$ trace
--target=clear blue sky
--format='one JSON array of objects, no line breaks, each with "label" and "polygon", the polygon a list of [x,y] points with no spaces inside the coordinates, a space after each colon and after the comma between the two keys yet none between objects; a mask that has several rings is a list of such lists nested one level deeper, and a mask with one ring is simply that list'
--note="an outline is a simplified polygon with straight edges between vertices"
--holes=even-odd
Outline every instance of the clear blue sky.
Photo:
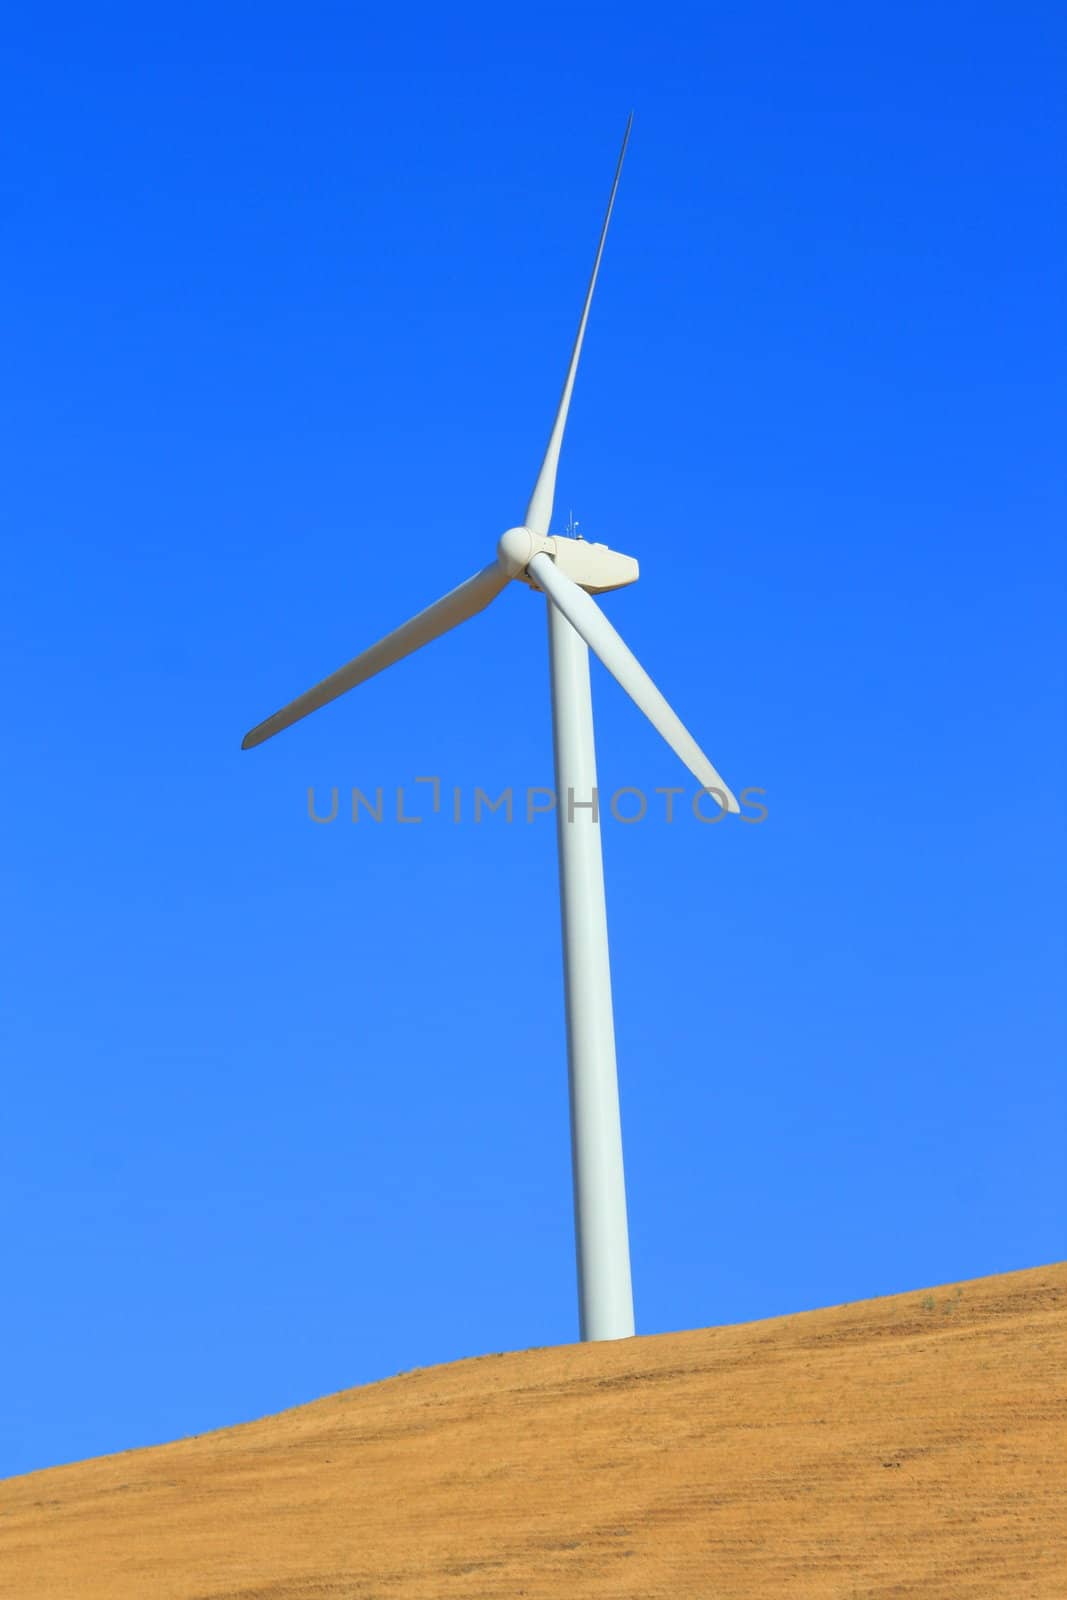
[{"label": "clear blue sky", "polygon": [[[1062,22],[1054,4],[412,9],[368,23],[364,7],[55,8],[9,21],[2,48],[4,889],[0,1473],[221,1427],[417,1365],[576,1338],[554,826],[309,823],[306,788],[408,786],[423,773],[465,790],[552,783],[543,602],[517,586],[477,621],[262,750],[239,752],[245,728],[484,563],[525,506],[555,405],[626,112],[636,121],[566,442],[557,507],[642,562],[642,582],[605,606],[730,782],[767,789],[766,824],[606,826],[605,838],[638,1323],[644,1333],[757,1318],[1037,1264],[1063,1255],[1064,653]],[[685,784],[686,773],[599,668],[594,684],[603,786]]]}]

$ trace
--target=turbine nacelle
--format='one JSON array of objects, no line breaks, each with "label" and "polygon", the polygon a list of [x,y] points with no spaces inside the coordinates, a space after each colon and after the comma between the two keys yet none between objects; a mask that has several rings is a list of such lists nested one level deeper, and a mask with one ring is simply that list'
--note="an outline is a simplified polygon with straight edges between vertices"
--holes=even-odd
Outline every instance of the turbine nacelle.
[{"label": "turbine nacelle", "polygon": [[588,593],[595,594],[612,591],[635,583],[639,576],[639,565],[636,559],[616,551],[603,544],[561,536],[543,537],[522,526],[509,529],[502,535],[497,548],[498,565],[508,578],[525,582],[536,588],[541,587],[527,570],[534,557],[542,553],[548,555],[565,576]]}]

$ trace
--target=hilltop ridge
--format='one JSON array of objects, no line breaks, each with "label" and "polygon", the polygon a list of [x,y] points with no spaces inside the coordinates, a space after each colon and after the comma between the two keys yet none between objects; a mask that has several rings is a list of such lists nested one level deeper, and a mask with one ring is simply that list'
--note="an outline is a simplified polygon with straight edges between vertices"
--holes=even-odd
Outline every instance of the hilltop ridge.
[{"label": "hilltop ridge", "polygon": [[439,1600],[526,1596],[530,1600],[612,1597],[736,1600],[883,1600],[913,1594],[927,1600],[1062,1600],[1067,1591],[1067,1263],[754,1323],[483,1357],[402,1375],[223,1431],[0,1482],[0,1596],[5,1600]]}]

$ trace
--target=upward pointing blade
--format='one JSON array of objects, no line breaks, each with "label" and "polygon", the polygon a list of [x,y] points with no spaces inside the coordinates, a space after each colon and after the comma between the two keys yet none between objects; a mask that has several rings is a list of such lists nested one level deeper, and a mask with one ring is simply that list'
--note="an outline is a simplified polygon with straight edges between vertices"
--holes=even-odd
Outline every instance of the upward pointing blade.
[{"label": "upward pointing blade", "polygon": [[258,745],[481,611],[503,590],[509,579],[498,563],[494,562],[360,654],[346,665],[294,700],[246,734],[241,749]]},{"label": "upward pointing blade", "polygon": [[566,378],[545,455],[524,519],[524,525],[536,534],[547,538],[553,510],[559,457],[588,317],[633,119],[632,111],[627,122],[591,276]]},{"label": "upward pointing blade", "polygon": [[548,554],[543,552],[534,556],[527,569],[593,652],[625,690],[687,767],[704,787],[714,792],[729,811],[740,812],[739,804],[711,763],[592,597],[562,573]]}]

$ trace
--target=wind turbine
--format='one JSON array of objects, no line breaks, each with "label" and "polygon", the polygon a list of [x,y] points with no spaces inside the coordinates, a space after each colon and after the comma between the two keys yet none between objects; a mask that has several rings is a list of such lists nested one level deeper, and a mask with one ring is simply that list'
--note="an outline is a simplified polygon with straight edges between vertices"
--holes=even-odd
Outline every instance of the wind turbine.
[{"label": "wind turbine", "polygon": [[259,744],[482,611],[515,579],[547,595],[575,1221],[581,1340],[616,1340],[634,1334],[634,1322],[599,815],[588,650],[593,651],[701,784],[727,811],[740,811],[735,797],[592,597],[634,583],[638,577],[638,561],[596,542],[550,534],[558,464],[579,358],[632,123],[632,112],[626,127],[584,304],[561,396],[543,460],[522,524],[503,532],[492,563],[251,730],[242,741],[244,750]]}]

